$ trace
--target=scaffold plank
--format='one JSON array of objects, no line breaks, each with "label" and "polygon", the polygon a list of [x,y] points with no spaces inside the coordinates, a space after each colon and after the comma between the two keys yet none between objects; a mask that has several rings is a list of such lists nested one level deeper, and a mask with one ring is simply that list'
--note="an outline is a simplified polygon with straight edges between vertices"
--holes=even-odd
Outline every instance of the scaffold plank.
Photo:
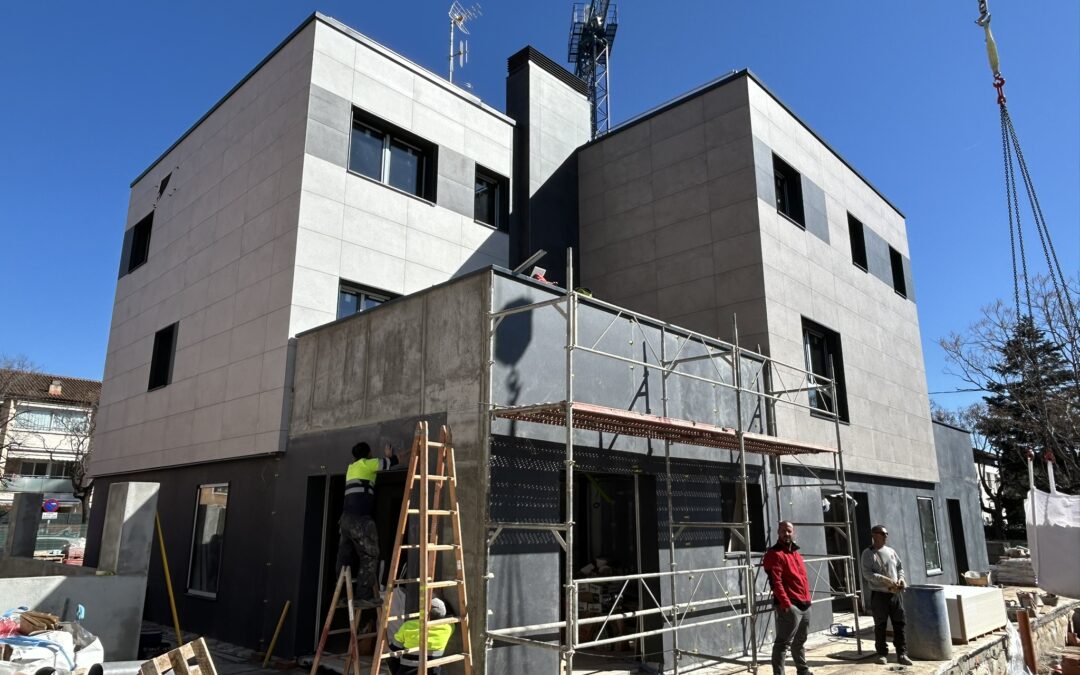
[{"label": "scaffold plank", "polygon": [[[573,427],[577,429],[669,441],[675,443],[731,450],[739,450],[738,432],[734,429],[685,420],[618,409],[574,401],[570,406],[573,413]],[[838,453],[835,448],[806,443],[780,437],[744,432],[743,437],[746,451],[758,454],[777,456],[826,453]],[[561,401],[535,405],[494,409],[493,414],[499,418],[557,426],[565,426],[567,402]]]}]

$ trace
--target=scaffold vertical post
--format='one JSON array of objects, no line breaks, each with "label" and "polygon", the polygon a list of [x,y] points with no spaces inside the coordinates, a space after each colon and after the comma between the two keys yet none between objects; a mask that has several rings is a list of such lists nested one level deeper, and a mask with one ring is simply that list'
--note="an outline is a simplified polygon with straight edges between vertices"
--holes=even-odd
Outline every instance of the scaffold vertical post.
[{"label": "scaffold vertical post", "polygon": [[850,595],[857,648],[857,653],[862,654],[862,643],[859,623],[860,605],[861,598],[858,593],[854,582],[855,556],[854,539],[845,471],[844,471],[838,394],[834,361],[830,356],[829,363],[830,390],[834,408],[834,420],[837,451],[834,455],[834,472],[840,483],[843,505],[843,512],[848,551],[848,559],[846,563],[846,578],[845,591]]},{"label": "scaffold vertical post", "polygon": [[564,557],[565,609],[566,624],[564,644],[564,675],[573,675],[573,662],[578,629],[575,587],[573,576],[574,568],[574,449],[573,404],[574,399],[573,372],[573,356],[577,338],[577,300],[573,282],[573,255],[572,248],[567,248],[566,289],[566,323],[567,327],[566,344],[565,423],[566,439],[565,468],[565,527],[564,538],[566,549]]},{"label": "scaffold vertical post", "polygon": [[733,315],[732,375],[736,400],[736,430],[740,463],[740,478],[743,509],[743,532],[745,551],[744,577],[746,604],[749,621],[751,664],[750,671],[757,673],[756,604],[756,595],[751,552],[750,521],[750,508],[748,496],[746,455],[742,403],[741,351],[739,337],[737,315]]},{"label": "scaffold vertical post", "polygon": [[[677,588],[676,574],[677,566],[675,555],[676,548],[675,544],[674,513],[672,491],[670,452],[670,440],[664,440],[665,456],[665,487],[667,506],[669,569],[671,573],[669,577],[669,586],[671,597],[671,625],[677,625],[678,617]],[[662,325],[660,331],[660,354],[662,374],[661,381],[661,393],[662,415],[666,418],[668,414],[668,403],[667,388],[668,366],[666,355],[666,331]],[[673,665],[673,674],[679,675],[681,655],[679,648],[679,632],[675,629],[672,633]]]},{"label": "scaffold vertical post", "polygon": [[[482,531],[484,550],[482,569],[483,580],[483,597],[479,606],[487,608],[490,591],[491,581],[490,565],[492,540],[490,533],[492,520],[490,511],[491,433],[493,411],[494,345],[497,322],[494,316],[495,277],[494,273],[489,273],[486,303],[487,309],[487,330],[485,350],[485,371],[482,383],[483,388],[479,410],[481,427],[480,446],[480,473],[481,487],[480,494],[483,501],[481,508],[484,527]],[[487,636],[488,622],[488,612],[480,612],[478,617],[481,625],[481,634],[484,638],[484,665],[483,672],[487,673],[487,658],[492,645],[491,639]]]}]

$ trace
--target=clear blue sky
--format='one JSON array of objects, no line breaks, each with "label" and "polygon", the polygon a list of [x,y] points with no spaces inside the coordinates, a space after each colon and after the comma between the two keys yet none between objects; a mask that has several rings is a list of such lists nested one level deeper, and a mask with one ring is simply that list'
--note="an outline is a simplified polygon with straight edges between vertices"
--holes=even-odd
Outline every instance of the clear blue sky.
[{"label": "clear blue sky", "polygon": [[[315,9],[335,17],[433,71],[446,72],[447,2],[232,1],[0,3],[0,260],[5,278],[0,354],[24,354],[50,372],[98,379],[103,367],[130,182]],[[613,117],[616,123],[734,69],[748,67],[906,214],[930,392],[955,388],[959,382],[946,376],[936,339],[975,320],[980,306],[1011,293],[998,116],[974,1],[882,3],[850,0],[808,3],[705,0],[678,2],[623,0],[612,64]],[[1080,267],[1080,4],[1076,0],[990,1],[1010,106],[1063,266],[1070,275]],[[470,64],[456,77],[494,107],[503,108],[506,57],[528,43],[564,63],[571,2],[488,0],[472,29]],[[971,395],[936,397],[947,406],[972,399]]]}]

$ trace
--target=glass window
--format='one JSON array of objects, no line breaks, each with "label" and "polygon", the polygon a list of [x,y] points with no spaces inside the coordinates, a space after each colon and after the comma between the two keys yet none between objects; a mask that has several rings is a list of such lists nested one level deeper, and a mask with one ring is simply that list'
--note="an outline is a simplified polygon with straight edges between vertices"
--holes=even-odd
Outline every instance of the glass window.
[{"label": "glass window", "polygon": [[423,157],[417,149],[395,140],[390,145],[390,163],[388,184],[396,188],[418,196],[423,196]]},{"label": "glass window", "polygon": [[353,127],[349,169],[376,180],[382,181],[382,157],[385,134],[365,125],[357,124]]},{"label": "glass window", "polygon": [[391,298],[387,295],[377,294],[347,283],[342,283],[339,287],[339,297],[337,318],[340,319],[379,306]]},{"label": "glass window", "polygon": [[172,372],[175,352],[178,323],[175,323],[156,332],[153,343],[148,386],[148,390],[153,390],[167,385],[171,383]]},{"label": "glass window", "polygon": [[848,213],[849,235],[851,249],[852,263],[864,271],[868,271],[868,267],[863,223]]},{"label": "glass window", "polygon": [[15,426],[21,429],[41,431],[45,431],[50,429],[52,425],[52,411],[45,409],[37,409],[25,407],[17,408],[15,422]]},{"label": "glass window", "polygon": [[[840,335],[836,332],[803,318],[804,344],[806,363],[808,374],[808,395],[810,408],[829,414],[837,414],[842,421],[849,421],[846,399],[846,383],[844,375]],[[834,402],[831,387],[827,383],[834,378],[829,367],[835,371],[836,395],[838,400]]]},{"label": "glass window", "polygon": [[774,154],[774,176],[776,203],[777,210],[801,226],[805,228],[803,204],[801,189],[801,176],[795,169]]},{"label": "glass window", "polygon": [[475,195],[474,220],[496,227],[498,226],[499,192],[499,185],[497,181],[477,172],[475,183]]},{"label": "glass window", "polygon": [[189,593],[210,597],[216,597],[220,577],[229,488],[227,484],[199,485],[198,491],[187,589]]},{"label": "glass window", "polygon": [[906,298],[907,292],[905,276],[903,266],[903,260],[901,254],[890,246],[889,252],[894,291],[900,295]]},{"label": "glass window", "polygon": [[920,496],[917,500],[923,544],[924,558],[927,573],[933,574],[942,573],[937,527],[933,499]]}]

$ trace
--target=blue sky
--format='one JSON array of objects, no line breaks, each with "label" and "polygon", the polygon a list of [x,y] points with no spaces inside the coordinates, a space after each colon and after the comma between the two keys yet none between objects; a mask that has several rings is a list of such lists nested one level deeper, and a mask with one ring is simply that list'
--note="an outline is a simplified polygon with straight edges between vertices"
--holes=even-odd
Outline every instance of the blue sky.
[{"label": "blue sky", "polygon": [[[0,236],[6,305],[0,325],[0,354],[26,356],[50,372],[97,379],[102,373],[130,182],[315,9],[333,16],[437,73],[446,72],[447,2],[233,1],[223,2],[0,3],[0,77],[5,95],[0,110]],[[980,29],[974,24],[977,2],[831,0],[816,3],[625,0],[619,4],[620,25],[611,63],[613,120],[621,121],[732,70],[748,67],[906,214],[930,392],[954,389],[959,381],[947,376],[937,339],[974,321],[981,305],[1012,295],[998,116]],[[1070,0],[1025,3],[990,0],[1010,108],[1066,274],[1080,269],[1080,3]],[[571,6],[570,2],[487,0],[472,27],[470,63],[455,77],[494,107],[503,108],[506,57],[528,43],[564,63]],[[971,400],[974,396],[936,396],[947,407]]]}]

